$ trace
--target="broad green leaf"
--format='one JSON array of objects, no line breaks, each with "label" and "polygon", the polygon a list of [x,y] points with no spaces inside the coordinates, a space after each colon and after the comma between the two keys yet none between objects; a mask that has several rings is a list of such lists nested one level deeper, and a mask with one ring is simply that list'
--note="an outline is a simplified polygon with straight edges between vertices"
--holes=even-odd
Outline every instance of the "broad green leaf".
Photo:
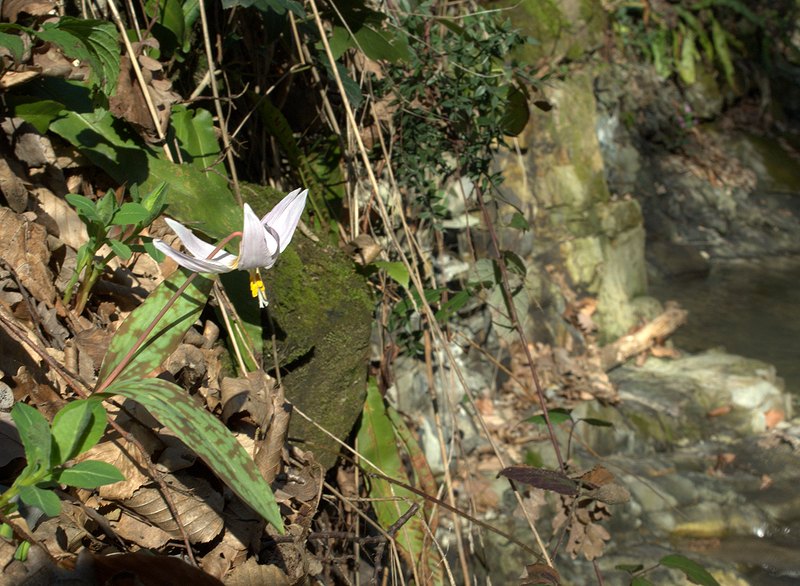
[{"label": "broad green leaf", "polygon": [[184,162],[194,167],[203,174],[208,182],[223,191],[228,189],[228,176],[220,154],[221,150],[214,127],[212,116],[207,110],[201,109],[190,111],[186,107],[178,105],[173,108],[171,120],[175,135],[178,140]]},{"label": "broad green leaf", "polygon": [[719,584],[713,576],[699,564],[681,555],[673,554],[664,557],[659,560],[660,565],[678,570],[684,573],[691,582],[703,586],[719,586]]},{"label": "broad green leaf", "polygon": [[54,418],[52,426],[52,435],[54,443],[52,462],[54,466],[62,464],[91,448],[97,443],[104,433],[106,426],[106,414],[101,401],[94,399],[82,400],[74,400],[61,409]]},{"label": "broad green leaf", "polygon": [[41,510],[50,517],[54,517],[58,516],[61,510],[61,503],[58,497],[52,490],[41,488],[38,486],[22,486],[19,491],[20,498],[26,505],[36,507]]},{"label": "broad green leaf", "polygon": [[116,194],[110,189],[105,195],[97,200],[96,205],[96,210],[99,217],[99,221],[103,224],[104,227],[109,225],[117,209]]},{"label": "broad green leaf", "polygon": [[345,51],[353,46],[352,38],[347,29],[341,26],[334,26],[329,41],[329,45],[335,61],[336,60],[343,55]]},{"label": "broad green leaf", "polygon": [[53,22],[45,23],[40,31],[35,33],[38,38],[57,44],[68,58],[88,61],[91,67],[93,84],[101,86],[105,94],[109,95],[113,94],[120,73],[120,51],[117,30],[113,22],[93,20],[64,16]]},{"label": "broad green leaf", "polygon": [[182,389],[173,383],[160,379],[120,380],[107,389],[106,397],[118,394],[138,402],[204,460],[209,467],[246,503],[283,534],[284,530],[279,509],[270,487],[258,471],[255,464],[229,430],[216,418],[200,406]]},{"label": "broad green leaf", "polygon": [[92,221],[101,221],[94,202],[88,198],[82,195],[69,193],[71,194],[66,194],[65,199],[75,208],[79,215],[84,217]]},{"label": "broad green leaf", "polygon": [[379,268],[385,270],[388,275],[405,289],[409,288],[408,287],[410,277],[408,271],[402,262],[375,261],[374,264]]},{"label": "broad green leaf", "polygon": [[[198,274],[160,320],[120,375],[120,379],[141,378],[159,367],[179,344],[188,328],[196,321],[205,305],[213,282]],[[142,304],[129,315],[117,331],[112,339],[98,376],[98,384],[103,383],[138,340],[181,285],[185,283],[189,272],[181,269],[174,273],[153,291]]]},{"label": "broad green leaf", "polygon": [[244,7],[253,7],[264,12],[271,11],[279,15],[284,15],[288,9],[300,18],[305,18],[305,13],[301,3],[291,0],[222,0],[222,4],[223,8],[232,8],[237,6]]},{"label": "broad green leaf", "polygon": [[502,251],[502,252],[505,263],[510,272],[517,274],[524,278],[527,273],[527,268],[523,259],[513,251],[507,250]]},{"label": "broad green leaf", "polygon": [[391,62],[405,61],[409,60],[411,56],[406,35],[398,30],[385,29],[379,28],[379,24],[374,26],[370,23],[353,32],[358,45],[368,58],[378,61],[383,60]]},{"label": "broad green leaf", "polygon": [[[415,436],[406,424],[404,420],[396,410],[388,406],[385,411],[392,424],[396,436],[406,453],[408,462],[412,470],[418,486],[425,492],[429,494],[436,494],[438,486],[425,456]],[[424,526],[423,520],[418,516],[414,516],[409,520],[407,537],[414,542],[415,549],[411,552],[419,562],[429,569],[430,575],[426,576],[425,583],[432,583],[441,584],[443,580],[441,561],[434,548],[430,547],[430,537]],[[417,501],[423,508],[428,518],[434,511],[434,507],[432,502],[422,499]]]},{"label": "broad green leaf", "polygon": [[14,110],[14,114],[18,116],[34,126],[38,132],[42,134],[46,133],[52,121],[59,117],[64,107],[61,103],[52,100],[36,99],[29,101],[21,99],[17,100],[13,99],[8,100],[13,103]]},{"label": "broad green leaf", "polygon": [[527,124],[530,117],[527,95],[521,89],[515,85],[509,85],[506,96],[505,110],[501,119],[501,125],[504,132],[510,136],[517,136],[523,131]]},{"label": "broad green leaf", "polygon": [[[392,421],[374,380],[370,380],[360,427],[357,435],[359,452],[366,459],[376,465],[381,473],[406,484],[410,484],[398,446]],[[387,528],[393,524],[416,502],[422,505],[420,497],[404,488],[393,484],[381,478],[373,478],[369,485],[369,493],[378,521],[382,527]],[[410,563],[416,563],[419,558],[424,541],[424,531],[421,518],[415,517],[405,523],[396,536],[397,543],[401,551]],[[368,473],[370,467],[366,463],[362,463]]]},{"label": "broad green leaf", "polygon": [[11,415],[16,425],[28,462],[28,466],[34,466],[38,463],[48,466],[50,461],[51,447],[51,436],[49,422],[38,410],[18,401],[11,410]]},{"label": "broad green leaf", "polygon": [[[570,410],[562,408],[548,409],[548,414],[551,424],[556,425],[571,420]],[[545,425],[546,421],[543,414],[539,414],[531,417],[526,420],[528,422],[540,425]]]},{"label": "broad green leaf", "polygon": [[64,110],[64,116],[51,124],[51,129],[72,144],[120,184],[138,184],[142,192],[152,191],[165,182],[169,187],[166,197],[170,215],[180,222],[203,232],[214,239],[220,239],[241,228],[242,214],[229,189],[221,189],[207,180],[205,175],[190,165],[179,165],[159,158],[145,145],[120,137],[120,131],[125,128],[123,123],[114,119],[110,113],[102,109],[98,109],[91,113],[80,113]]},{"label": "broad green leaf", "polygon": [[159,42],[158,47],[161,59],[170,57],[176,49],[183,47],[186,39],[186,23],[180,0],[147,0],[146,11],[151,18],[156,17],[152,27],[153,34]]},{"label": "broad green leaf", "polygon": [[638,577],[634,577],[631,581],[630,586],[653,586],[652,582],[643,577],[637,576]]},{"label": "broad green leaf", "polygon": [[20,36],[3,32],[0,31],[0,47],[4,47],[9,51],[16,62],[20,62],[22,60],[24,53],[24,44]]},{"label": "broad green leaf", "polygon": [[56,477],[57,482],[79,488],[90,489],[105,485],[126,480],[121,471],[114,466],[105,462],[93,460],[88,460],[79,463],[69,468],[61,470]]},{"label": "broad green leaf", "polygon": [[142,204],[134,202],[125,202],[120,208],[112,217],[111,224],[123,226],[140,224],[145,222],[149,216],[149,212]]}]

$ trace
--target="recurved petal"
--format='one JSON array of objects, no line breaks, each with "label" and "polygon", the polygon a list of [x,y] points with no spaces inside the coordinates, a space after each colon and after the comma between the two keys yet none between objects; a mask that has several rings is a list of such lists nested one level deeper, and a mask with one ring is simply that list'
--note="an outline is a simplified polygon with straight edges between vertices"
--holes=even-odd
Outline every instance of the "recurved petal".
[{"label": "recurved petal", "polygon": [[279,251],[279,243],[271,232],[264,227],[249,205],[244,203],[244,218],[240,251],[237,268],[244,270],[272,266]]},{"label": "recurved petal", "polygon": [[[192,231],[180,223],[170,218],[164,219],[168,225],[177,235],[188,252],[199,259],[208,259],[216,247],[196,237]],[[224,251],[220,251],[214,256],[214,260],[218,260],[228,254]]]},{"label": "recurved petal", "polygon": [[153,243],[156,248],[181,266],[195,272],[210,273],[216,274],[229,272],[235,268],[236,261],[236,257],[229,253],[222,251],[213,259],[209,260],[193,257],[178,251],[169,246],[166,242],[154,238]]},{"label": "recurved petal", "polygon": [[279,244],[279,252],[282,252],[287,247],[291,240],[305,206],[308,190],[296,189],[283,198],[262,220],[262,224],[269,226],[277,233]]}]

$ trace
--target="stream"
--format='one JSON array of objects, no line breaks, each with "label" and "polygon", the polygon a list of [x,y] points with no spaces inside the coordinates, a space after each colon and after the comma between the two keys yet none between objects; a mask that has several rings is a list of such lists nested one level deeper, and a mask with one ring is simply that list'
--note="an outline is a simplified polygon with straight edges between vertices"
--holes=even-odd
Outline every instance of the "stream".
[{"label": "stream", "polygon": [[674,300],[690,312],[688,322],[671,337],[677,347],[688,352],[697,352],[716,347],[724,347],[728,352],[762,360],[776,366],[778,375],[784,379],[787,388],[797,399],[800,395],[800,257],[778,257],[753,261],[715,261],[708,277],[688,280],[650,283],[650,294],[662,301]]}]

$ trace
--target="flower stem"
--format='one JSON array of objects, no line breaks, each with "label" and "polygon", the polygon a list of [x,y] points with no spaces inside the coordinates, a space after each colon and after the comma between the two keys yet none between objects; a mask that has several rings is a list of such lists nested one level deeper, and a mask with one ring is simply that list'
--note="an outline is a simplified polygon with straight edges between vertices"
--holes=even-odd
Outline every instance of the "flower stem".
[{"label": "flower stem", "polygon": [[[118,378],[121,373],[130,363],[135,355],[164,316],[193,281],[196,277],[198,273],[192,273],[180,287],[175,292],[141,335],[116,367],[112,371],[104,381],[98,383],[94,393],[100,393],[104,391]],[[224,238],[208,256],[208,259],[212,258],[218,252],[231,240],[242,235],[242,231],[237,231]]]}]

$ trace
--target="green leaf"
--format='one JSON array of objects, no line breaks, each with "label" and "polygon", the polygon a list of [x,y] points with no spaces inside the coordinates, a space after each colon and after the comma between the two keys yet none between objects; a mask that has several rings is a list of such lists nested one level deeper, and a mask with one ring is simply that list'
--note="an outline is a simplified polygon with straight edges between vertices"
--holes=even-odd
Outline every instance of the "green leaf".
[{"label": "green leaf", "polygon": [[603,420],[595,418],[582,418],[578,420],[592,426],[599,427],[614,427],[613,423]]},{"label": "green leaf", "polygon": [[637,576],[631,580],[630,586],[653,586],[652,582],[643,577]]},{"label": "green leaf", "polygon": [[527,96],[522,90],[515,85],[509,85],[505,100],[505,108],[500,123],[503,130],[508,136],[517,136],[525,129],[530,117],[530,113]]},{"label": "green leaf", "polygon": [[126,202],[114,214],[111,221],[111,225],[118,225],[122,226],[143,224],[148,218],[150,214],[148,210],[142,204],[133,202]]},{"label": "green leaf", "polygon": [[735,71],[729,48],[726,32],[716,19],[712,17],[712,40],[716,53],[718,59],[722,68],[727,82],[730,87],[736,89]]},{"label": "green leaf", "polygon": [[[120,375],[120,379],[140,378],[157,369],[178,345],[189,327],[196,321],[205,305],[213,282],[198,274],[161,319]],[[98,376],[99,383],[103,382],[123,359],[177,290],[186,280],[190,272],[180,269],[174,273],[153,291],[142,304],[129,315],[119,328],[112,339]]]},{"label": "green leaf", "polygon": [[367,24],[354,32],[357,44],[368,58],[376,61],[383,60],[391,62],[408,61],[411,56],[406,35],[399,30],[383,29]]},{"label": "green leaf", "polygon": [[73,466],[62,470],[57,474],[56,481],[60,483],[79,488],[90,489],[105,485],[111,484],[125,480],[125,478],[121,471],[111,464],[105,462],[92,460],[80,462]]},{"label": "green leaf", "polygon": [[76,210],[79,215],[86,218],[91,221],[100,221],[100,217],[97,211],[95,203],[87,197],[77,194],[73,194],[66,194],[65,198]]},{"label": "green leaf", "polygon": [[439,310],[435,312],[435,318],[439,321],[443,323],[447,321],[471,299],[472,295],[468,290],[463,290],[458,292],[447,300],[448,301],[442,304]]},{"label": "green leaf", "polygon": [[681,555],[673,554],[664,557],[659,560],[660,565],[678,570],[684,573],[690,582],[704,586],[719,586],[719,584],[713,576],[699,564]]},{"label": "green leaf", "polygon": [[106,427],[106,413],[100,400],[93,399],[76,400],[69,403],[60,410],[54,418],[52,426],[52,435],[54,443],[52,458],[53,466],[61,465],[94,446],[102,436]]},{"label": "green leaf", "polygon": [[[407,484],[410,483],[398,446],[393,424],[375,381],[371,379],[368,385],[367,397],[357,438],[359,452],[365,459],[375,464],[381,473]],[[373,500],[372,505],[381,526],[387,528],[396,522],[415,502],[422,505],[420,497],[404,488],[393,484],[381,478],[373,478],[369,484],[368,494]],[[425,534],[421,519],[415,516],[405,523],[396,536],[397,543],[402,552],[413,561],[419,560],[425,540]],[[369,465],[362,461],[362,465],[369,471]]]},{"label": "green leaf", "polygon": [[620,564],[615,566],[615,569],[619,570],[624,571],[631,574],[640,571],[645,567],[641,564]]},{"label": "green leaf", "polygon": [[696,73],[695,58],[697,54],[695,43],[695,34],[690,31],[684,31],[683,41],[681,47],[680,57],[677,63],[677,70],[680,77],[686,85],[693,85],[696,81]]},{"label": "green leaf", "polygon": [[508,226],[512,228],[524,231],[527,231],[531,229],[529,223],[523,214],[519,212],[514,212]]},{"label": "green leaf", "polygon": [[9,51],[16,62],[20,62],[24,55],[24,44],[20,36],[3,32],[0,32],[0,46],[5,48]]},{"label": "green leaf", "polygon": [[38,410],[18,401],[11,410],[11,415],[16,425],[25,452],[28,465],[32,467],[39,463],[48,466],[50,461],[51,447],[52,443],[49,422]]},{"label": "green leaf", "polygon": [[138,184],[143,192],[154,190],[165,182],[169,187],[166,198],[170,213],[178,221],[201,231],[213,238],[220,239],[241,228],[242,214],[227,186],[223,189],[208,180],[204,174],[190,165],[178,165],[159,158],[145,145],[121,137],[120,133],[130,131],[123,123],[114,119],[110,113],[102,109],[98,109],[91,113],[65,111],[64,116],[51,124],[51,129],[72,144],[120,184]]},{"label": "green leaf", "polygon": [[510,271],[516,273],[524,278],[527,273],[527,268],[523,259],[517,254],[509,250],[502,251],[504,260]]},{"label": "green leaf", "polygon": [[385,270],[388,275],[405,289],[408,289],[408,286],[410,277],[408,271],[402,262],[375,261],[373,264],[379,268]]},{"label": "green leaf", "polygon": [[104,396],[108,397],[118,394],[138,402],[204,460],[209,467],[244,501],[279,531],[284,532],[280,511],[270,487],[258,471],[253,461],[231,433],[220,421],[200,406],[182,389],[173,383],[160,379],[138,379],[118,382],[110,386]]},{"label": "green leaf", "polygon": [[40,39],[51,42],[59,46],[68,58],[88,61],[91,67],[93,85],[100,85],[105,94],[110,95],[114,93],[120,70],[120,53],[117,29],[113,23],[106,21],[83,19],[64,16],[53,22],[45,23],[40,31],[33,33]]},{"label": "green leaf", "polygon": [[[562,408],[548,409],[548,414],[551,424],[556,425],[571,420],[570,410]],[[526,420],[528,422],[540,425],[545,425],[546,421],[543,414],[539,414],[531,417]]]},{"label": "green leaf", "polygon": [[117,239],[109,239],[107,243],[116,255],[124,260],[129,260],[132,256],[133,252],[129,246]]},{"label": "green leaf", "polygon": [[64,108],[62,104],[52,100],[36,99],[20,98],[10,95],[6,97],[13,106],[15,115],[18,116],[34,126],[38,132],[42,134],[46,133],[52,121],[59,117]]},{"label": "green leaf", "polygon": [[96,204],[96,210],[99,217],[99,221],[103,224],[104,227],[109,225],[118,207],[117,204],[116,195],[113,190],[109,190],[103,197],[99,198]]},{"label": "green leaf", "polygon": [[19,490],[19,494],[20,498],[26,505],[36,507],[43,511],[47,516],[52,517],[58,516],[61,510],[61,503],[58,497],[52,490],[40,488],[39,486],[22,486]]},{"label": "green leaf", "polygon": [[211,185],[224,191],[228,189],[228,175],[220,155],[221,151],[211,115],[207,110],[199,109],[192,111],[181,105],[173,107],[171,119],[173,129],[180,146],[183,161],[197,169]]}]

